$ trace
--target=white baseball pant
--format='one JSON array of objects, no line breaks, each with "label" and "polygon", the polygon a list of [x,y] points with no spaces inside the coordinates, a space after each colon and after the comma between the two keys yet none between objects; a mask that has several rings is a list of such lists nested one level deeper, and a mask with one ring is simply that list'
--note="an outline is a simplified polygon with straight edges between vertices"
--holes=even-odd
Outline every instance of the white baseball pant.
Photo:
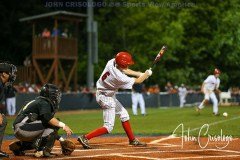
[{"label": "white baseball pant", "polygon": [[184,95],[180,95],[179,97],[180,101],[180,108],[182,108],[183,107],[185,102],[186,102],[185,97]]},{"label": "white baseball pant", "polygon": [[[214,92],[213,91],[209,91],[205,90],[204,93],[204,99],[209,101],[211,98],[211,100],[213,103],[213,113],[217,114],[218,112],[218,101]],[[200,109],[204,108],[203,104],[202,106],[199,106]]]},{"label": "white baseball pant", "polygon": [[8,114],[11,116],[15,115],[16,109],[16,97],[11,97],[13,98],[6,98],[6,102]]},{"label": "white baseball pant", "polygon": [[138,103],[139,103],[141,111],[141,114],[146,114],[145,107],[145,103],[142,93],[132,92],[132,110],[134,115],[137,115],[137,111]]},{"label": "white baseball pant", "polygon": [[115,95],[111,96],[107,96],[103,94],[99,91],[97,91],[96,94],[96,100],[98,103],[103,109],[103,117],[104,123],[103,127],[105,127],[108,131],[109,134],[113,129],[115,121],[115,115],[119,115],[120,120],[123,122],[127,121],[130,119],[129,115],[127,111],[120,102],[116,99]]}]

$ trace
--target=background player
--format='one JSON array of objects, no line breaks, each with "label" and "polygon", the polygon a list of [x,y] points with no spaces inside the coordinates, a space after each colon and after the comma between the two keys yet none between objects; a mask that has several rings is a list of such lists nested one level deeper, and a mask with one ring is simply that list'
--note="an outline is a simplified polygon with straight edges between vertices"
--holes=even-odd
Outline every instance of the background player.
[{"label": "background player", "polygon": [[137,111],[138,103],[139,103],[141,111],[141,113],[144,117],[146,114],[145,103],[142,92],[143,92],[144,86],[143,84],[134,84],[132,88],[132,107],[133,115],[137,115]]},{"label": "background player", "polygon": [[[13,64],[5,63],[0,63],[0,102],[3,99],[4,89],[5,86],[10,86],[15,81],[16,77],[17,68]],[[7,120],[5,116],[5,115],[0,113],[0,158],[3,157],[8,157],[8,153],[7,155],[6,153],[1,151],[2,140],[3,140],[5,129],[7,125]]]},{"label": "background player", "polygon": [[5,87],[4,93],[5,95],[6,103],[7,111],[9,116],[14,116],[16,112],[16,96],[15,96],[17,92],[17,91],[14,86],[10,85],[12,86]]},{"label": "background player", "polygon": [[45,84],[40,91],[40,95],[34,100],[30,102],[21,109],[13,124],[14,129],[14,133],[17,139],[21,140],[14,142],[8,148],[16,155],[20,156],[25,155],[24,151],[27,150],[36,149],[37,151],[35,154],[36,157],[49,157],[53,146],[56,139],[60,141],[60,145],[65,140],[57,134],[58,129],[61,128],[66,132],[68,136],[72,134],[72,130],[66,125],[62,122],[55,118],[54,116],[57,111],[59,107],[59,104],[61,100],[61,93],[59,89],[55,85],[51,84]]},{"label": "background player", "polygon": [[[129,139],[129,144],[135,146],[146,146],[146,144],[141,142],[137,139],[135,137],[132,131],[131,126],[129,120],[129,115],[127,111],[117,99],[116,100],[115,94],[119,88],[124,89],[132,89],[133,83],[141,83],[150,76],[152,75],[152,71],[150,69],[145,71],[145,73],[138,72],[128,69],[129,66],[134,64],[132,57],[128,52],[119,52],[116,56],[107,63],[103,72],[97,82],[96,100],[103,110],[103,117],[104,123],[103,127],[98,128],[85,135],[79,136],[78,141],[82,144],[83,148],[88,149],[93,148],[89,145],[88,141],[92,138],[105,134],[110,133],[113,129],[115,121],[115,114],[119,115],[123,127]],[[138,78],[133,78],[126,76],[128,75],[134,76]]]},{"label": "background player", "polygon": [[209,75],[205,81],[204,81],[202,85],[201,90],[204,94],[204,99],[198,107],[196,107],[196,111],[199,112],[200,112],[201,109],[203,109],[205,104],[211,99],[213,103],[213,114],[217,116],[219,115],[218,110],[218,101],[217,99],[214,91],[216,91],[218,93],[222,92],[217,88],[219,88],[220,82],[219,76],[221,72],[220,71],[220,70],[216,68],[214,71],[214,75]]},{"label": "background player", "polygon": [[187,90],[184,84],[180,84],[182,85],[178,88],[178,92],[180,103],[180,108],[182,108],[183,107],[185,102],[186,102]]}]

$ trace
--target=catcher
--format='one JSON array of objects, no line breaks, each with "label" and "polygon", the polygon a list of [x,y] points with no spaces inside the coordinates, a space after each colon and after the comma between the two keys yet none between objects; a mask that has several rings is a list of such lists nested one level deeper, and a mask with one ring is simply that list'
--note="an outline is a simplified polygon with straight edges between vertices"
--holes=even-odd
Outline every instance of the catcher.
[{"label": "catcher", "polygon": [[13,124],[14,130],[14,135],[19,141],[14,142],[9,145],[9,149],[17,156],[25,155],[25,150],[29,150],[36,149],[35,156],[38,157],[47,157],[51,156],[51,151],[54,145],[55,140],[59,140],[62,148],[62,153],[65,155],[69,155],[73,152],[75,148],[75,144],[69,140],[66,140],[59,136],[58,133],[59,128],[62,128],[66,133],[68,137],[72,134],[72,130],[65,124],[54,117],[55,114],[59,108],[59,104],[61,100],[61,93],[58,87],[52,84],[45,84],[40,91],[40,95],[34,100],[25,105],[20,111],[15,120]]}]

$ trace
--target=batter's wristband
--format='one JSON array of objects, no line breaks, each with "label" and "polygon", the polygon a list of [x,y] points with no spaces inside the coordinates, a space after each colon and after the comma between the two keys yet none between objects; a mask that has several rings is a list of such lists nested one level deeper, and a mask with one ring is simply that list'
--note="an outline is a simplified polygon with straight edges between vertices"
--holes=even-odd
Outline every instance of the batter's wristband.
[{"label": "batter's wristband", "polygon": [[66,124],[60,121],[59,123],[59,127],[63,128],[64,129],[66,125],[64,125]]}]

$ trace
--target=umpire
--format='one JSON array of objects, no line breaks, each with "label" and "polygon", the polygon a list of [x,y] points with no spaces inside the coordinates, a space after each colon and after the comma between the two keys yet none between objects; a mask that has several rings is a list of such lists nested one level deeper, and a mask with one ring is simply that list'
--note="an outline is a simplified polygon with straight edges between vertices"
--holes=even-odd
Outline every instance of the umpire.
[{"label": "umpire", "polygon": [[134,84],[132,88],[132,107],[133,115],[137,115],[137,111],[138,103],[139,103],[141,111],[141,113],[144,117],[146,114],[145,103],[144,98],[142,92],[143,94],[144,85],[142,84]]},{"label": "umpire", "polygon": [[[7,86],[12,85],[13,81],[14,82],[16,78],[17,67],[12,64],[7,63],[3,62],[4,63],[0,63],[0,102],[3,99],[4,95],[4,87]],[[3,157],[9,157],[9,155],[2,151],[1,150],[2,141],[4,136],[5,129],[7,124],[7,120],[4,114],[0,113],[0,158]]]},{"label": "umpire", "polygon": [[61,100],[61,93],[58,87],[52,84],[45,84],[40,90],[40,95],[36,99],[31,101],[22,108],[16,118],[13,124],[15,137],[19,140],[10,144],[9,148],[14,154],[18,156],[25,155],[25,150],[29,150],[36,149],[35,157],[47,157],[51,156],[51,151],[53,147],[55,140],[59,140],[61,145],[65,140],[57,134],[59,128],[63,128],[68,136],[72,134],[72,130],[65,124],[54,117],[55,114],[59,108],[59,104]]}]

